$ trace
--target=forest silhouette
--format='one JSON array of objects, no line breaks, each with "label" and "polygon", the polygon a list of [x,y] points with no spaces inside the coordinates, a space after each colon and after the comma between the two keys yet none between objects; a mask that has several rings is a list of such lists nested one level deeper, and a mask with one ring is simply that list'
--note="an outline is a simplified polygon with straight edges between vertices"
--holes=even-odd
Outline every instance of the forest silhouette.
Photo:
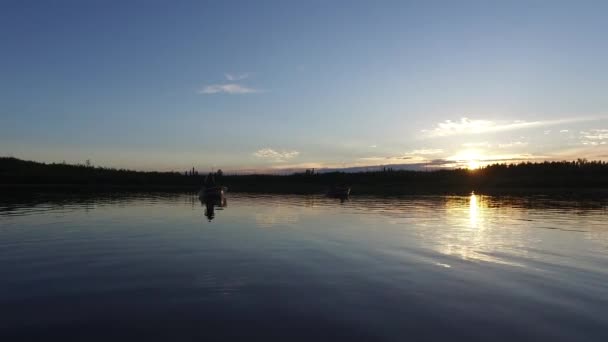
[{"label": "forest silhouette", "polygon": [[[376,194],[439,193],[452,193],[476,191],[518,192],[569,191],[600,191],[608,189],[608,163],[604,161],[588,161],[584,159],[573,161],[560,161],[528,162],[513,164],[493,164],[475,170],[461,169],[447,169],[428,171],[397,170],[388,166],[377,171],[355,172],[322,172],[312,170],[288,175],[255,174],[239,175],[222,174],[220,170],[216,175],[219,184],[228,186],[230,191],[282,193],[319,193],[336,184],[343,184],[351,186],[354,194],[361,193]],[[97,167],[85,164],[45,163],[23,160],[11,157],[0,157],[0,185],[5,188],[35,187],[46,188],[58,187],[83,188],[108,187],[143,190],[173,189],[178,190],[197,190],[202,186],[206,173],[199,174],[195,169],[184,172],[149,172]]]}]

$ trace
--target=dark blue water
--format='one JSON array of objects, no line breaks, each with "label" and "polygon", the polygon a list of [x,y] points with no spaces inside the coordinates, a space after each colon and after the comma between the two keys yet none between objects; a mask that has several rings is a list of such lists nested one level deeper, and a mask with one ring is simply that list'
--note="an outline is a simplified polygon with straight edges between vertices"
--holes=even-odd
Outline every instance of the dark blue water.
[{"label": "dark blue water", "polygon": [[320,197],[231,195],[225,208],[215,208],[213,218],[195,196],[170,194],[122,195],[89,196],[42,195],[0,199],[0,341],[41,340],[116,341],[290,340],[433,341],[455,340],[512,341],[608,341],[608,210],[605,202],[524,197],[496,198],[484,196],[453,197],[355,198],[345,202]]}]

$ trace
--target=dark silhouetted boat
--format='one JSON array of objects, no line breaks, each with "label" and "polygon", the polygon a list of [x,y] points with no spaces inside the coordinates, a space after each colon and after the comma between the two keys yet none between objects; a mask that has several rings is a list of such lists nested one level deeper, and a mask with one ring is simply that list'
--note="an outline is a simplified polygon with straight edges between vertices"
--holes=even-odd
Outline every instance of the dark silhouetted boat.
[{"label": "dark silhouetted boat", "polygon": [[345,198],[349,196],[350,194],[351,188],[346,186],[334,186],[328,190],[326,194],[328,197],[337,198]]},{"label": "dark silhouetted boat", "polygon": [[205,187],[199,191],[199,198],[203,200],[223,200],[227,191],[227,187],[223,186],[215,186],[211,187]]}]

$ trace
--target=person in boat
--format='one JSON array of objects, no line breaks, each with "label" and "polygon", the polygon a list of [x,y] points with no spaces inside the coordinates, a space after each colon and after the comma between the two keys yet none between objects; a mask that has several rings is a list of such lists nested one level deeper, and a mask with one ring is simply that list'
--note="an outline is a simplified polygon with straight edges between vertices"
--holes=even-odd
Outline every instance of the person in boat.
[{"label": "person in boat", "polygon": [[205,183],[204,184],[206,188],[216,187],[215,186],[215,178],[214,174],[210,172],[206,177],[205,179]]}]

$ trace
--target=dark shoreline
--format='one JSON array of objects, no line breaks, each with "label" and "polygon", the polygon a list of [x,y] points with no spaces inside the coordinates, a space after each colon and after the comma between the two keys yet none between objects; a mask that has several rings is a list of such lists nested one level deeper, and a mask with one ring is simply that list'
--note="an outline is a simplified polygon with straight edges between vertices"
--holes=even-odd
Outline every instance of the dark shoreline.
[{"label": "dark shoreline", "polygon": [[[453,195],[464,196],[472,194],[497,196],[506,195],[538,195],[576,197],[608,197],[608,188],[572,188],[568,187],[558,188],[546,187],[524,188],[512,188],[472,187],[465,186],[442,188],[409,187],[405,185],[394,186],[380,185],[376,186],[366,185],[352,185],[352,196],[361,195],[391,196],[426,195]],[[133,185],[111,184],[0,184],[0,190],[8,194],[24,191],[29,193],[36,192],[104,193],[109,192],[164,192],[187,193],[197,193],[201,188],[188,185]],[[231,186],[227,184],[230,193],[248,193],[271,194],[300,195],[323,195],[327,189],[323,186],[312,186],[308,184],[302,184],[291,186],[278,187],[258,186]]]},{"label": "dark shoreline", "polygon": [[[427,171],[397,170],[387,165],[380,170],[350,173],[346,172],[317,172],[313,169],[288,175],[253,174],[245,175],[227,175],[219,170],[212,175],[217,183],[228,187],[229,192],[281,194],[324,194],[333,186],[350,186],[352,195],[402,196],[407,195],[468,195],[472,192],[491,195],[543,195],[593,197],[608,197],[608,163],[603,161],[590,161],[580,159],[575,161],[505,164],[494,164],[476,170],[450,169]],[[0,157],[0,191],[7,193],[52,191],[71,192],[198,192],[205,182],[206,176],[193,170],[184,173],[172,172],[146,172],[98,167],[87,165],[49,164]]]}]

